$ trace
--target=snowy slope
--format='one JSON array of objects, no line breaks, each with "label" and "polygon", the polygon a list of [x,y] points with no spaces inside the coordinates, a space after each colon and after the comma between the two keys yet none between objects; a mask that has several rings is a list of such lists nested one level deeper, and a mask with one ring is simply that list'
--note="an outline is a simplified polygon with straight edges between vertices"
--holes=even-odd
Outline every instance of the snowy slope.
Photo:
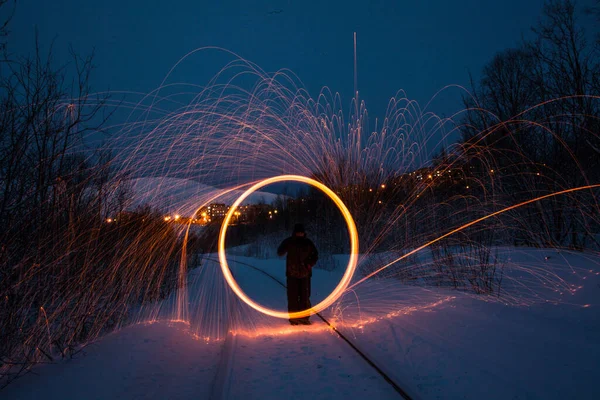
[{"label": "snowy slope", "polygon": [[[497,301],[454,291],[405,286],[393,280],[370,280],[350,291],[337,305],[322,313],[395,380],[417,398],[514,399],[600,399],[598,386],[600,350],[600,258],[593,254],[552,253],[549,262],[549,250],[513,251],[511,262],[515,264],[561,268],[578,290],[566,293],[552,286],[544,296],[548,302],[505,305]],[[344,398],[399,398],[390,386],[315,316],[311,327],[292,327],[284,321],[263,316],[227,296],[227,289],[219,279],[219,266],[213,262],[206,261],[190,275],[190,325],[161,323],[135,325],[112,334],[85,348],[86,356],[56,365],[47,365],[22,378],[0,393],[0,397],[9,399],[154,398],[258,398],[263,399]],[[235,260],[248,262],[284,280],[283,260],[259,260],[231,257],[232,269],[242,288],[262,304],[285,308],[285,291],[271,279],[251,269],[235,264]],[[336,283],[340,273],[315,270],[313,278],[313,303],[323,298]],[[222,333],[218,340],[204,340],[205,326]],[[158,315],[168,316],[172,304],[165,303]],[[230,329],[235,335],[221,335]]]},{"label": "snowy slope", "polygon": [[[167,213],[179,213],[183,215],[191,215],[204,202],[210,202],[231,204],[242,194],[244,190],[237,190],[224,194],[224,190],[202,184],[192,180],[167,177],[155,177],[153,178],[143,178],[131,179],[125,183],[131,187],[131,196],[128,200],[131,208],[141,205],[150,205]],[[262,202],[269,204],[276,200],[277,194],[259,191],[252,194],[245,200],[244,204],[250,204]],[[219,194],[223,195],[216,198]]]}]

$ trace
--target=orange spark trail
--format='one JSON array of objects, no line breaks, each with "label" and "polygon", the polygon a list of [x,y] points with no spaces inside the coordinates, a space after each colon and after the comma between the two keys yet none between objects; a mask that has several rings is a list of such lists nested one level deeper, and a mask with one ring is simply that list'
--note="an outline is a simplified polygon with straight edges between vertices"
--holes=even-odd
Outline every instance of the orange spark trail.
[{"label": "orange spark trail", "polygon": [[[180,259],[180,264],[178,282],[180,290],[178,292],[177,298],[176,315],[175,319],[181,321],[189,322],[188,298],[189,296],[187,288],[187,258],[188,254],[187,247],[191,223],[190,221],[186,228],[182,248],[182,253]],[[203,207],[219,198],[239,189],[246,187],[252,184],[252,183],[238,185],[218,193],[205,201],[198,207],[196,209],[192,215],[196,215]]]},{"label": "orange spark trail", "polygon": [[350,290],[380,272],[399,261],[453,234],[461,231],[471,226],[490,218],[503,213],[541,200],[552,197],[573,192],[590,189],[600,188],[600,184],[594,184],[580,187],[567,189],[562,191],[551,193],[513,205],[480,218],[472,221],[457,228],[413,250],[369,274],[355,283],[349,286],[347,290]]}]

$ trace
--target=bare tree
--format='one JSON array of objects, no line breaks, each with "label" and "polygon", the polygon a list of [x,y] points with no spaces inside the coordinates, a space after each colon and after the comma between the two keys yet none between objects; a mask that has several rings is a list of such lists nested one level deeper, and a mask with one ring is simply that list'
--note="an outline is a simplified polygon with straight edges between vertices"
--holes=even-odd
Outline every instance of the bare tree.
[{"label": "bare tree", "polygon": [[560,148],[568,146],[570,151],[575,153],[579,162],[589,167],[578,174],[584,178],[590,172],[597,171],[599,167],[597,155],[590,151],[591,148],[597,148],[600,143],[596,130],[599,112],[598,103],[592,96],[599,95],[596,84],[600,70],[598,47],[590,43],[578,20],[574,0],[550,0],[545,5],[542,18],[534,31],[537,35],[536,41],[528,45],[542,64],[540,75],[544,82],[545,100],[565,99],[556,103],[553,111],[570,115],[569,125],[561,122],[550,125],[567,146],[557,146],[557,153],[553,157],[563,163],[573,164],[573,160]]},{"label": "bare tree", "polygon": [[[8,15],[4,19],[0,26],[0,51],[6,60],[6,55],[7,47],[6,49],[7,38],[9,34],[8,26],[14,14],[16,7],[16,0],[0,0],[0,12],[8,11]],[[8,9],[11,2],[12,4],[12,8]]]},{"label": "bare tree", "polygon": [[72,354],[76,344],[89,339],[122,321],[131,304],[156,299],[171,289],[176,276],[178,244],[174,229],[152,210],[132,212],[122,209],[117,223],[107,223],[106,213],[119,208],[119,201],[126,186],[114,174],[113,159],[110,153],[89,148],[85,138],[90,134],[99,135],[111,114],[106,109],[106,97],[92,94],[90,75],[93,70],[93,55],[82,57],[71,51],[71,63],[59,65],[53,60],[52,48],[45,54],[36,39],[35,53],[29,57],[16,57],[0,66],[0,247],[0,388],[38,361]]},{"label": "bare tree", "polygon": [[[600,177],[599,136],[600,107],[598,85],[600,69],[598,47],[593,41],[589,41],[578,19],[574,0],[547,0],[538,24],[533,28],[536,39],[500,53],[483,69],[481,80],[474,85],[472,97],[464,98],[468,109],[463,130],[464,150],[476,178],[484,176],[486,170],[498,170],[503,173],[495,175],[486,188],[503,188],[499,202],[514,202],[540,194],[557,191],[569,187],[597,182]],[[589,214],[597,215],[597,207],[578,207],[586,203],[579,198],[558,198],[522,211],[526,214],[514,219],[523,222],[546,239],[535,240],[557,244],[568,242],[579,247],[583,236],[590,238]]]}]

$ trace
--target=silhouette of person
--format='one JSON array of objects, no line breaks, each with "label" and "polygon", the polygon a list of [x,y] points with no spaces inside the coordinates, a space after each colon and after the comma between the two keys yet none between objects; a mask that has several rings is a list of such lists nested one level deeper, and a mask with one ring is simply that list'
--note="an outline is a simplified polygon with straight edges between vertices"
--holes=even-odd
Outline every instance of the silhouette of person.
[{"label": "silhouette of person", "polygon": [[[295,224],[292,236],[285,239],[280,245],[277,250],[278,256],[283,256],[287,254],[286,264],[288,312],[293,312],[305,310],[311,307],[310,299],[311,287],[312,268],[316,263],[318,259],[318,252],[312,241],[306,237],[304,226],[299,224]],[[304,324],[309,326],[310,322],[309,317],[293,319],[289,320],[292,325]]]}]

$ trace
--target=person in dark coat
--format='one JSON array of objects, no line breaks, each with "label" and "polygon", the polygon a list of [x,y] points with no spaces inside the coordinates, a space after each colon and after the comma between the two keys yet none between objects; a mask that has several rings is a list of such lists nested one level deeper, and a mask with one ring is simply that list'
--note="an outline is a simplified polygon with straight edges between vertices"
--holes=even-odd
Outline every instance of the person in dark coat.
[{"label": "person in dark coat", "polygon": [[[286,265],[288,312],[295,312],[305,310],[311,307],[310,299],[312,268],[316,263],[318,259],[318,252],[312,241],[306,237],[306,233],[302,224],[295,224],[292,236],[284,240],[277,249],[277,253],[280,257],[287,254]],[[290,319],[291,325],[306,324],[310,324],[309,317],[298,319]]]}]

